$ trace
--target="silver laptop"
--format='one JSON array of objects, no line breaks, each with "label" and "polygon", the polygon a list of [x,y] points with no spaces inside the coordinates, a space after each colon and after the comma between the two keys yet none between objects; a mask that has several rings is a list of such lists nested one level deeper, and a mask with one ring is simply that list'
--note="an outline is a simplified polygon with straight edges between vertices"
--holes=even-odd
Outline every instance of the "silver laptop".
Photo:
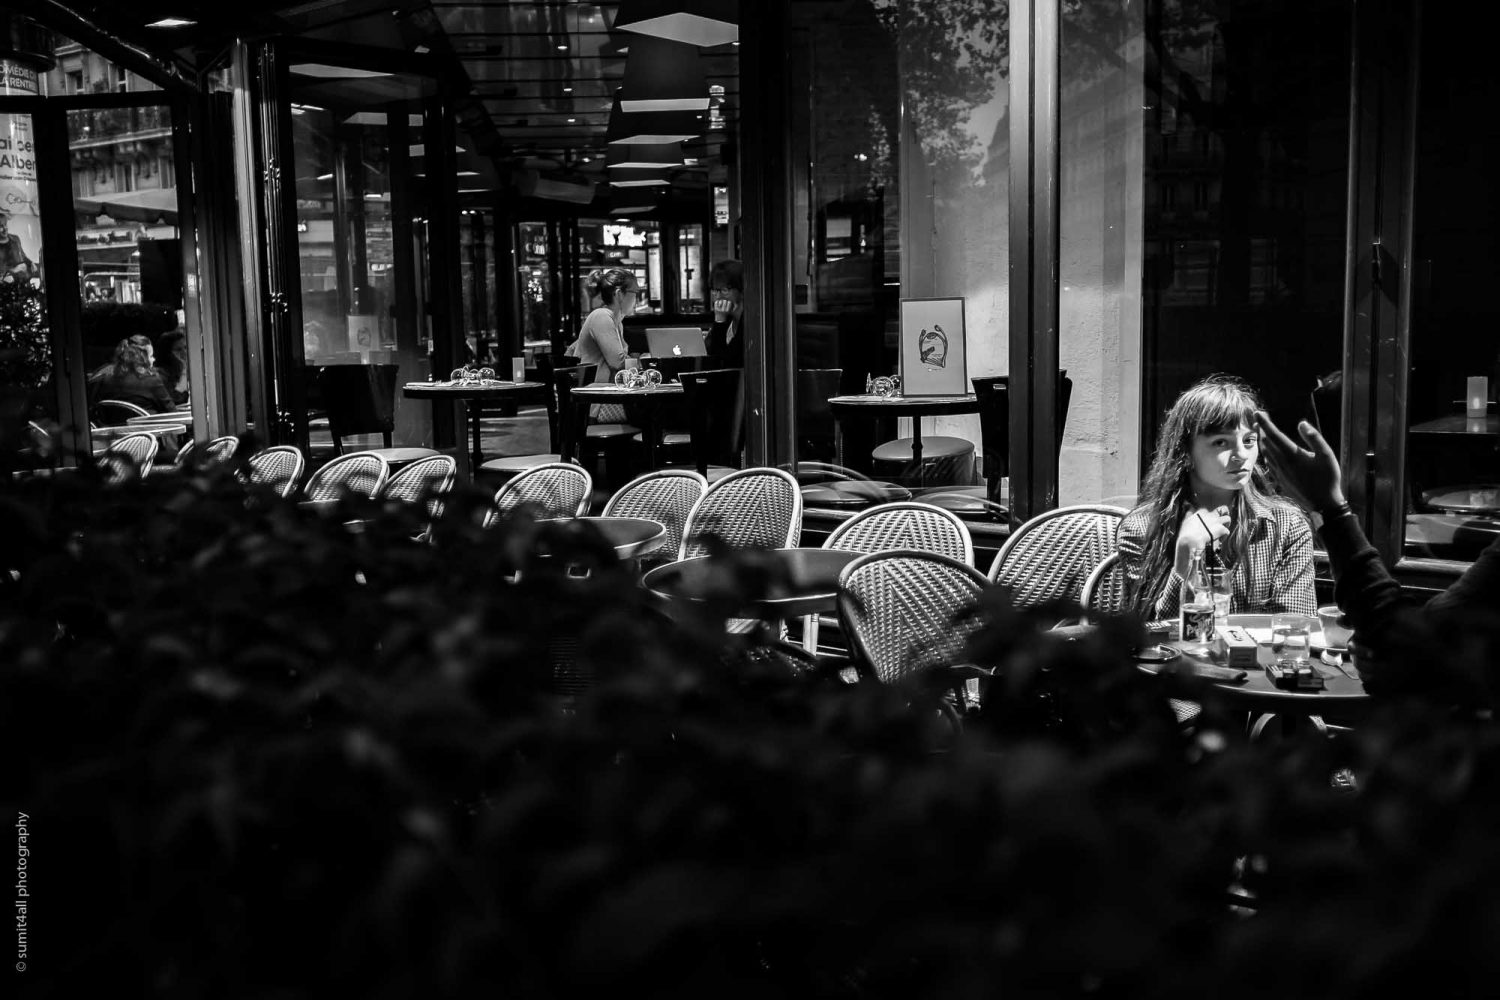
[{"label": "silver laptop", "polygon": [[706,332],[696,327],[683,328],[646,328],[648,352],[654,357],[693,357],[706,355]]}]

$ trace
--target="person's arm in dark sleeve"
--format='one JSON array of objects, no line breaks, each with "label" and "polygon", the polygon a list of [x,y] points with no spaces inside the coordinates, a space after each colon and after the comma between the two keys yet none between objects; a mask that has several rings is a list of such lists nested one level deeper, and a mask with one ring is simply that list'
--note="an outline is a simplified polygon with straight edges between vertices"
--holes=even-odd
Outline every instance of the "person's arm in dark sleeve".
[{"label": "person's arm in dark sleeve", "polygon": [[1468,570],[1443,593],[1438,595],[1428,602],[1427,609],[1430,613],[1487,609],[1500,613],[1500,538],[1488,546]]},{"label": "person's arm in dark sleeve", "polygon": [[1375,626],[1395,608],[1408,603],[1402,595],[1400,586],[1384,564],[1377,551],[1364,535],[1357,518],[1350,513],[1325,519],[1320,530],[1335,578],[1335,601],[1347,617],[1352,628],[1368,630]]}]

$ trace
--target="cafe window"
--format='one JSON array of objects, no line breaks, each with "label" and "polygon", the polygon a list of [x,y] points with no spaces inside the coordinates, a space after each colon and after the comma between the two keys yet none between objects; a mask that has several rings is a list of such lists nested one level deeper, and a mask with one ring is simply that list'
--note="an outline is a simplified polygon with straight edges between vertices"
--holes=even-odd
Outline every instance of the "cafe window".
[{"label": "cafe window", "polygon": [[[798,469],[809,488],[830,475],[870,479],[883,491],[865,499],[956,494],[982,515],[987,492],[982,475],[987,446],[977,412],[922,417],[922,459],[915,461],[911,417],[839,414],[829,397],[865,392],[867,381],[901,375],[901,300],[940,298],[961,301],[962,328],[949,324],[943,370],[959,393],[969,393],[971,378],[1004,375],[1007,364],[1007,149],[1005,25],[993,23],[992,5],[965,0],[933,5],[851,0],[841,3],[792,3],[792,79],[805,82],[805,93],[792,100],[793,161],[796,165],[793,258]],[[813,491],[807,505],[846,508],[859,501],[836,490]],[[908,393],[923,391],[922,375],[906,371]],[[994,498],[1003,498],[997,475]]]},{"label": "cafe window", "polygon": [[[1341,363],[1348,158],[1349,18],[1345,0],[1174,7],[1173,18],[1148,18],[1142,5],[1121,1],[1062,6],[1060,52],[1059,378],[1072,384],[1058,442],[1059,502],[1133,502],[1163,414],[1183,388],[1215,371],[1237,375],[1256,387],[1275,416],[1288,424],[1313,415],[1312,389]],[[810,165],[795,182],[796,357],[798,369],[838,368],[841,391],[862,391],[866,377],[897,373],[901,299],[953,297],[964,300],[966,379],[1005,375],[1008,369],[1009,93],[1005,39],[972,4],[849,3],[792,5],[794,79],[807,79],[807,98],[793,100],[793,163]],[[976,484],[989,449],[976,414],[929,417],[923,434],[955,440],[970,463],[938,471],[952,490]],[[911,432],[902,425],[860,429],[870,440],[853,441],[845,425],[840,464],[908,488],[933,485],[913,481],[912,468],[874,462],[872,449]],[[828,461],[833,448],[802,435],[798,458]]]},{"label": "cafe window", "polygon": [[[1404,508],[1404,555],[1468,562],[1500,534],[1500,419],[1494,402],[1500,381],[1500,305],[1489,291],[1497,264],[1492,228],[1495,200],[1486,159],[1474,151],[1490,148],[1499,131],[1492,110],[1500,92],[1487,58],[1484,38],[1455,11],[1430,3],[1424,8],[1419,65],[1422,76],[1417,118],[1409,347],[1404,458],[1405,482],[1395,484]],[[1376,447],[1394,451],[1401,442],[1376,440]]]}]

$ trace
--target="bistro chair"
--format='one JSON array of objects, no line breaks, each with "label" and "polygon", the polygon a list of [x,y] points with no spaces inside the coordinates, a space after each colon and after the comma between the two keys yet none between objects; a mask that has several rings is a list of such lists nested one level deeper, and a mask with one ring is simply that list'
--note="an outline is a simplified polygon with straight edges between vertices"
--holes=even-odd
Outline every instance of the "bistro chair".
[{"label": "bistro chair", "polygon": [[114,440],[101,455],[99,461],[105,472],[106,480],[111,483],[120,483],[137,478],[143,478],[150,474],[159,446],[156,436],[148,433],[126,434]]},{"label": "bistro chair", "polygon": [[493,508],[485,515],[484,528],[490,528],[505,515],[523,507],[530,509],[536,518],[561,518],[582,517],[587,513],[592,499],[592,476],[579,465],[563,462],[539,465],[526,470],[505,483],[495,495]]},{"label": "bistro chair", "polygon": [[559,406],[557,379],[559,373],[573,372],[581,381],[571,381],[575,385],[594,379],[597,365],[556,365],[549,360],[544,365],[526,371],[528,380],[541,382],[546,387],[544,398],[548,428],[548,452],[520,454],[499,457],[485,461],[479,467],[479,472],[493,474],[497,478],[508,478],[534,466],[559,463],[565,461],[562,449],[562,412]]},{"label": "bistro chair", "polygon": [[385,448],[391,448],[395,417],[395,401],[398,366],[393,364],[348,364],[322,366],[317,369],[317,382],[336,456],[343,454],[343,437],[355,435],[377,433],[381,435]]},{"label": "bistro chair", "polygon": [[689,429],[688,440],[693,468],[711,484],[739,469],[744,443],[745,428],[743,416],[743,370],[738,368],[681,372]]},{"label": "bistro chair", "polygon": [[[712,538],[729,549],[780,548],[796,547],[800,539],[802,516],[801,495],[794,477],[784,470],[766,467],[756,467],[732,472],[712,483],[688,516],[678,557],[684,559],[705,556],[713,552]],[[738,633],[750,632],[763,624],[756,619],[730,619],[726,623],[727,632]]]},{"label": "bistro chair", "polygon": [[367,450],[336,457],[313,473],[304,490],[304,500],[314,502],[337,500],[346,495],[370,499],[379,496],[389,476],[389,465],[381,455]]},{"label": "bistro chair", "polygon": [[131,417],[151,416],[151,412],[137,404],[128,401],[115,399],[102,399],[95,402],[91,409],[91,417],[97,423],[103,426],[114,426],[126,424]]},{"label": "bistro chair", "polygon": [[[597,373],[597,365],[578,365],[555,370],[553,374],[559,425],[559,452],[562,462],[581,460],[593,468],[600,454],[604,455],[607,464],[620,460],[621,448],[628,448],[641,429],[633,424],[609,422],[593,423],[591,415],[594,406],[581,406],[573,401],[572,389],[593,383]],[[615,470],[611,467],[609,471],[612,477]]]},{"label": "bistro chair", "polygon": [[[971,381],[978,402],[983,455],[981,461],[983,486],[955,488],[924,496],[925,501],[949,510],[968,520],[1005,522],[1009,520],[1008,502],[1009,448],[1009,375],[973,377]],[[1072,381],[1064,369],[1059,371],[1056,401],[1056,439],[1059,455],[1070,405]]]},{"label": "bistro chair", "polygon": [[180,468],[187,468],[200,465],[204,467],[223,465],[232,461],[238,450],[239,438],[234,435],[225,435],[215,438],[201,446],[192,441],[187,442],[179,451],[175,459],[175,464]]},{"label": "bistro chair", "polygon": [[666,469],[643,474],[621,488],[612,495],[602,511],[602,516],[641,517],[659,521],[667,530],[667,541],[656,551],[671,559],[679,551],[689,514],[709,489],[706,478],[690,470]]},{"label": "bistro chair", "polygon": [[829,399],[838,395],[843,372],[843,368],[819,368],[815,369],[798,369],[797,374],[795,403],[796,415],[797,455],[825,462],[836,460],[836,423]]},{"label": "bistro chair", "polygon": [[456,462],[451,456],[436,455],[411,462],[392,476],[386,483],[381,494],[382,498],[422,506],[428,526],[442,514],[442,496],[451,490],[456,478]]},{"label": "bistro chair", "polygon": [[[858,670],[883,683],[898,683],[929,667],[957,668],[955,703],[959,707],[969,700],[965,687],[969,678],[985,673],[975,667],[961,668],[967,638],[981,626],[978,618],[963,613],[974,606],[988,581],[970,565],[937,553],[902,549],[865,555],[845,566],[839,577],[838,617],[849,640]],[[956,706],[948,715],[958,725]]]},{"label": "bistro chair", "polygon": [[1085,581],[1080,596],[1080,603],[1084,610],[1086,618],[1090,615],[1119,615],[1125,610],[1127,577],[1124,565],[1117,551],[1111,553],[1094,568]]},{"label": "bistro chair", "polygon": [[802,515],[801,495],[794,477],[784,470],[765,467],[756,467],[732,472],[710,485],[687,519],[678,558],[683,559],[707,555],[710,551],[709,538],[716,538],[730,549],[795,547],[800,539]]},{"label": "bistro chair", "polygon": [[253,485],[269,487],[284,499],[294,495],[301,480],[305,467],[305,458],[299,449],[289,444],[265,448],[248,458],[248,482]]},{"label": "bistro chair", "polygon": [[[1084,584],[1080,599],[1087,621],[1091,617],[1122,614],[1126,609],[1127,573],[1118,551],[1111,553],[1092,570]],[[1194,723],[1201,713],[1201,707],[1198,703],[1182,699],[1170,698],[1168,703],[1179,725],[1186,727]]]},{"label": "bistro chair", "polygon": [[[837,526],[824,541],[822,548],[869,554],[894,550],[910,550],[936,553],[972,566],[974,556],[972,538],[966,526],[955,514],[924,503],[914,501],[886,503],[859,512]],[[819,616],[804,617],[804,648],[810,653],[816,653],[820,623]]]},{"label": "bistro chair", "polygon": [[1054,601],[1080,602],[1084,584],[1095,567],[1116,550],[1116,537],[1119,524],[1127,512],[1124,508],[1095,504],[1065,506],[1042,513],[1015,529],[997,554],[988,574],[990,581],[1010,587],[1013,602],[1020,607],[1031,607]]}]

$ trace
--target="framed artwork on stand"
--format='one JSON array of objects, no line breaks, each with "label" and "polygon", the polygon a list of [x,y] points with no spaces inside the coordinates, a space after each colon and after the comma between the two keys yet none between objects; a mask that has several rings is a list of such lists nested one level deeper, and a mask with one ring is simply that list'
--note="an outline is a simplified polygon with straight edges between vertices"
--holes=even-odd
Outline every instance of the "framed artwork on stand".
[{"label": "framed artwork on stand", "polygon": [[909,298],[900,300],[900,370],[902,395],[915,397],[965,395],[969,392],[966,368],[965,300],[961,297],[936,297],[932,298]]}]

